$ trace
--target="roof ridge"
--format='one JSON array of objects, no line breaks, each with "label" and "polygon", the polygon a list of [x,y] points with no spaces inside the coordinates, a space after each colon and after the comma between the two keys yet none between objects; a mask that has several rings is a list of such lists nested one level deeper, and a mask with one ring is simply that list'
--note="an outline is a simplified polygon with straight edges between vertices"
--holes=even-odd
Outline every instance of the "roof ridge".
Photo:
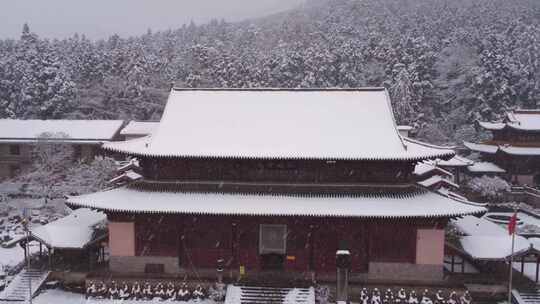
[{"label": "roof ridge", "polygon": [[[403,137],[404,140],[407,141],[414,143],[431,148],[440,149],[454,150],[457,147],[455,146],[444,146],[427,143],[425,142],[410,138],[411,137]],[[455,152],[454,153],[455,155]]]}]

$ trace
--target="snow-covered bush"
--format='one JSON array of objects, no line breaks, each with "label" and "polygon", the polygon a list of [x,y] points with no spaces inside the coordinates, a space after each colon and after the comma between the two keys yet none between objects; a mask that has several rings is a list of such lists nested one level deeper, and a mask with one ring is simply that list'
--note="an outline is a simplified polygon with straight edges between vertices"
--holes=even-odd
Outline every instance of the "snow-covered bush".
[{"label": "snow-covered bush", "polygon": [[[84,160],[74,161],[70,158],[59,162],[54,161],[45,165],[35,165],[27,172],[16,178],[15,181],[25,183],[25,191],[30,194],[44,197],[46,201],[55,198],[62,197],[67,194],[78,194],[94,192],[103,189],[108,185],[108,181],[113,178],[116,171],[116,166],[114,160],[108,157],[96,156],[92,161]],[[48,170],[45,168],[53,168]]]},{"label": "snow-covered bush", "polygon": [[509,191],[511,187],[509,183],[497,176],[491,177],[485,175],[481,177],[476,177],[470,180],[467,185],[470,190],[488,199],[497,199],[502,197],[505,192]]},{"label": "snow-covered bush", "polygon": [[315,300],[317,304],[325,304],[329,303],[330,297],[330,290],[328,286],[322,285],[323,286],[319,285],[315,287]]},{"label": "snow-covered bush", "polygon": [[209,287],[208,294],[209,299],[210,299],[217,302],[222,302],[225,300],[226,292],[227,289],[225,284],[221,284],[217,283]]}]

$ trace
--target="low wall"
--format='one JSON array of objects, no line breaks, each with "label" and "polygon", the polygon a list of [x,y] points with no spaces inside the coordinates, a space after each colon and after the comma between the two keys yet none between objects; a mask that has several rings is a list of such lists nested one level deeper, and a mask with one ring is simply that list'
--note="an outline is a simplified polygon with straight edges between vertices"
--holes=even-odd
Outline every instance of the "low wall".
[{"label": "low wall", "polygon": [[109,267],[110,271],[120,273],[144,273],[147,264],[163,264],[164,268],[164,272],[167,274],[176,274],[181,272],[181,269],[178,264],[178,258],[174,257],[166,257],[144,256],[111,256],[109,259]]},{"label": "low wall", "polygon": [[[382,282],[386,281],[391,282],[430,282],[435,283],[443,280],[443,265],[414,264],[410,263],[395,263],[369,262],[369,273],[351,273],[351,282]],[[186,269],[179,267],[177,257],[129,256],[111,256],[109,262],[109,270],[113,273],[120,275],[125,274],[134,274],[144,275],[146,264],[163,264],[166,275],[191,275],[191,269]],[[317,280],[329,282],[335,281],[336,275],[333,271],[329,273],[316,273]],[[290,277],[309,279],[309,275],[304,272],[284,271],[283,274]],[[216,276],[215,269],[197,269],[198,275],[211,278]],[[247,271],[245,277],[255,279],[266,274],[260,271],[252,272]],[[233,278],[238,276],[238,271],[234,270],[225,270],[224,276]]]},{"label": "low wall", "polygon": [[430,281],[434,282],[443,280],[443,266],[441,265],[418,264],[406,263],[396,263],[374,262],[370,262],[369,265],[368,281]]}]

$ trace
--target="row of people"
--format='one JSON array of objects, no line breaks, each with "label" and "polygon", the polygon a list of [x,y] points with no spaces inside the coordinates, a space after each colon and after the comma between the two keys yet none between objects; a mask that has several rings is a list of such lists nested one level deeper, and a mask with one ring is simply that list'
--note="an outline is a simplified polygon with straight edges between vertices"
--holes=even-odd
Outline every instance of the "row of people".
[{"label": "row of people", "polygon": [[160,282],[154,285],[153,285],[148,282],[141,284],[137,281],[132,284],[131,285],[125,282],[118,284],[114,281],[113,281],[108,285],[103,282],[90,281],[86,290],[87,297],[96,298],[118,299],[149,300],[155,299],[184,301],[193,300],[201,300],[207,298],[207,293],[201,285],[197,285],[194,289],[190,288],[187,283],[183,283],[178,286],[171,282],[163,283]]},{"label": "row of people", "polygon": [[401,287],[396,294],[390,289],[388,289],[383,293],[376,287],[370,293],[367,288],[362,288],[360,295],[360,303],[363,304],[471,304],[472,300],[470,293],[466,290],[460,297],[456,292],[452,291],[446,297],[440,289],[434,295],[430,295],[428,290],[424,290],[421,296],[418,296],[414,290],[413,290],[408,293]]}]

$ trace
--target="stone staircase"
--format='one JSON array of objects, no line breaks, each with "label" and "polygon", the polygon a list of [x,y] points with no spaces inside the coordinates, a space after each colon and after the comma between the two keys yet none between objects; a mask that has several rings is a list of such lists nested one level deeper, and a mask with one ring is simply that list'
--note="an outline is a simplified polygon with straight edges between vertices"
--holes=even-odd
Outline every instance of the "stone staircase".
[{"label": "stone staircase", "polygon": [[31,282],[32,292],[33,297],[45,281],[49,275],[50,271],[33,270],[33,269],[28,271],[24,269],[16,276],[6,288],[5,290],[0,293],[0,301],[24,301],[28,299],[29,293],[28,289],[29,281]]},{"label": "stone staircase", "polygon": [[305,288],[289,288],[269,287],[247,286],[239,286],[229,285],[225,301],[225,304],[315,304],[315,295],[313,287]]}]

